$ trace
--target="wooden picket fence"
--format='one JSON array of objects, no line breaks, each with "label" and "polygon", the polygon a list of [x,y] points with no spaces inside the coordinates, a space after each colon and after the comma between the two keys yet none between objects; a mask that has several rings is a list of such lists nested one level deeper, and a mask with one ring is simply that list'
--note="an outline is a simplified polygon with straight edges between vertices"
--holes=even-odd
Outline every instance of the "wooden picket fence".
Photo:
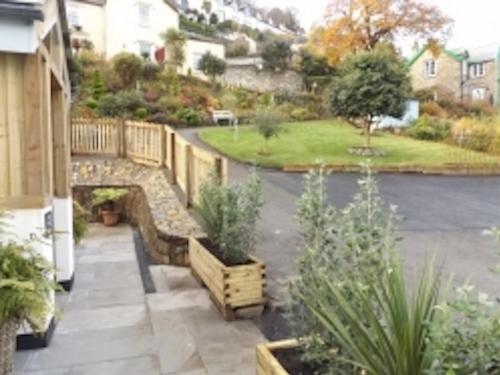
[{"label": "wooden picket fence", "polygon": [[178,185],[184,194],[186,206],[190,206],[198,202],[200,187],[211,172],[215,172],[223,181],[227,181],[227,159],[193,145],[169,126],[144,122],[128,121],[117,119],[89,119],[77,118],[72,120],[71,137],[72,155],[87,155],[110,156],[127,158],[133,162],[151,167],[166,168],[171,183]]}]

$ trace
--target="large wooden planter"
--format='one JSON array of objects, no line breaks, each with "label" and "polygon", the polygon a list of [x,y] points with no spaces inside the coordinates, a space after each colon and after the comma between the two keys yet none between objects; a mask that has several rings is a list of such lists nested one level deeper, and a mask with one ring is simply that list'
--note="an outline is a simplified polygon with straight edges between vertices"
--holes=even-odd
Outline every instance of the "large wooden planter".
[{"label": "large wooden planter", "polygon": [[299,344],[296,339],[287,340],[274,342],[258,345],[256,351],[256,363],[257,369],[256,374],[259,375],[289,375],[289,374],[280,363],[277,358],[273,355],[273,351],[281,349],[292,349],[297,348]]},{"label": "large wooden planter", "polygon": [[[239,266],[226,266],[219,260],[195,238],[190,238],[189,243],[189,259],[193,275],[203,284],[209,289],[211,297],[213,301],[226,319],[231,320],[238,316],[244,315],[245,317],[260,314],[265,303],[265,264],[256,258],[250,257],[251,264]],[[245,314],[238,314],[239,311],[245,311]]]}]

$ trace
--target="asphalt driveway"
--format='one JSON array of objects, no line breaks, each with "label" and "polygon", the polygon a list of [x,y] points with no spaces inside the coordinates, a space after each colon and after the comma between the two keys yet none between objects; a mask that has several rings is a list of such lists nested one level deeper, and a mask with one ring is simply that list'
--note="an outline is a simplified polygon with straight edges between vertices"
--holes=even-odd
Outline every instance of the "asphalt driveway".
[{"label": "asphalt driveway", "polygon": [[[466,177],[428,176],[404,174],[380,174],[378,178],[380,192],[385,202],[396,205],[404,220],[399,227],[403,239],[399,246],[406,268],[413,275],[425,261],[435,255],[438,263],[447,275],[453,276],[454,283],[461,284],[467,281],[476,285],[477,289],[500,298],[500,276],[492,274],[489,270],[500,261],[498,254],[500,246],[493,238],[483,235],[483,231],[495,225],[500,225],[500,177]],[[267,263],[270,294],[276,304],[280,302],[281,285],[294,273],[294,262],[300,243],[300,238],[294,218],[297,200],[301,193],[303,174],[287,174],[277,170],[258,169],[262,177],[266,202],[260,223],[257,256]],[[336,206],[341,207],[350,201],[357,188],[358,174],[332,174],[328,181],[329,197]],[[235,180],[245,178],[249,168],[238,163],[230,162],[230,177]],[[204,145],[198,140],[196,130],[188,129],[180,132],[195,144]]]}]

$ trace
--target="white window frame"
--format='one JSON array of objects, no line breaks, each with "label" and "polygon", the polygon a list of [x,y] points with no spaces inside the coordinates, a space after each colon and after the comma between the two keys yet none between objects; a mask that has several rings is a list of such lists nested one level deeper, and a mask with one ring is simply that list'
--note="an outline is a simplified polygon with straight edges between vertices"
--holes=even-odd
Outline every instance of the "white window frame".
[{"label": "white window frame", "polygon": [[79,10],[79,9],[72,7],[68,7],[67,12],[67,20],[70,27],[80,27],[82,26],[81,17]]},{"label": "white window frame", "polygon": [[433,59],[425,61],[425,74],[427,78],[432,78],[437,76],[438,67],[437,65],[437,61]]},{"label": "white window frame", "polygon": [[151,28],[151,18],[152,8],[150,4],[143,2],[138,2],[137,5],[138,23],[140,28],[144,29],[148,29]]},{"label": "white window frame", "polygon": [[[151,58],[153,51],[153,43],[148,41],[138,41],[139,56],[144,57],[144,55],[146,51],[146,49],[149,49],[147,59],[151,59]],[[145,47],[144,49],[143,51],[143,47]]]},{"label": "white window frame", "polygon": [[484,62],[480,62],[478,63],[474,63],[470,64],[470,73],[471,77],[475,78],[484,77],[486,74],[486,65]]},{"label": "white window frame", "polygon": [[480,87],[476,87],[471,90],[471,97],[473,101],[485,101],[487,98],[487,90],[484,88]]}]

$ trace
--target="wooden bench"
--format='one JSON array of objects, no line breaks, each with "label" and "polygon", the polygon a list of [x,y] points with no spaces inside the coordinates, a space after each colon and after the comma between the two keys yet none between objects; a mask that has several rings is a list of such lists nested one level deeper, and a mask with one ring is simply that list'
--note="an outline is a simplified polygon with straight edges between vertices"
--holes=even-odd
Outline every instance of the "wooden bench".
[{"label": "wooden bench", "polygon": [[227,110],[216,110],[212,111],[212,119],[215,124],[218,125],[220,124],[220,121],[228,121],[229,125],[236,126],[238,122],[236,117],[231,111]]}]

